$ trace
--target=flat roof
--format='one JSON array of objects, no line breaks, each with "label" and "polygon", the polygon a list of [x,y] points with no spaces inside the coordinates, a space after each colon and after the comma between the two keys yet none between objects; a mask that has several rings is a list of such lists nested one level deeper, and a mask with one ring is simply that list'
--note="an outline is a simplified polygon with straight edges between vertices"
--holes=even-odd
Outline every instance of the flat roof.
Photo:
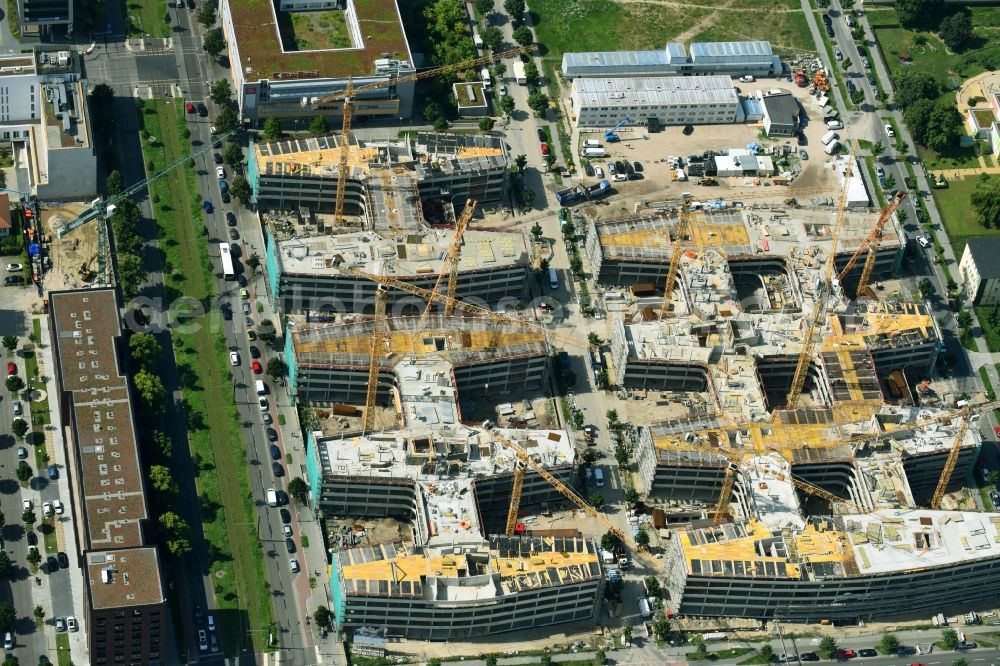
[{"label": "flat roof", "polygon": [[[454,236],[454,230],[424,229],[402,237],[387,238],[371,232],[363,232],[290,239],[277,242],[277,253],[283,275],[347,275],[345,269],[350,268],[377,274],[391,273],[395,278],[418,277],[433,277],[440,273]],[[459,266],[459,272],[489,271],[512,266],[527,266],[530,262],[527,241],[522,231],[487,231],[467,230],[464,235]]]},{"label": "flat roof", "polygon": [[74,429],[71,447],[78,467],[78,483],[82,485],[86,534],[86,549],[116,549],[143,545],[141,525],[148,517],[127,375],[119,365],[117,344],[122,334],[115,289],[107,288],[52,292],[48,295],[54,326],[53,332],[59,364],[58,380],[62,391],[69,394]]},{"label": "flat roof", "polygon": [[121,550],[109,550],[86,553],[85,571],[91,606],[95,610],[132,607],[159,604],[166,601],[161,579],[158,552],[154,546]]},{"label": "flat roof", "polygon": [[1000,277],[1000,263],[997,259],[1000,255],[1000,237],[972,237],[967,240],[966,246],[971,255],[981,279],[990,279]]},{"label": "flat roof", "polygon": [[737,105],[739,101],[732,79],[727,76],[698,76],[692,77],[675,76],[671,77],[610,77],[576,78],[573,82],[573,97],[579,100],[581,107],[603,106],[658,105],[727,104]]},{"label": "flat roof", "polygon": [[296,78],[335,78],[375,73],[374,61],[384,58],[413,62],[397,3],[393,0],[346,0],[356,17],[361,44],[352,44],[351,48],[307,51],[283,52],[277,25],[275,3],[271,0],[239,0],[225,3],[232,15],[232,21],[241,61],[232,65],[243,68],[248,81],[267,79],[281,79],[280,73],[290,73]]},{"label": "flat roof", "polygon": [[755,41],[701,42],[693,42],[690,46],[691,59],[743,59],[770,62],[773,54],[770,42],[757,40]]}]

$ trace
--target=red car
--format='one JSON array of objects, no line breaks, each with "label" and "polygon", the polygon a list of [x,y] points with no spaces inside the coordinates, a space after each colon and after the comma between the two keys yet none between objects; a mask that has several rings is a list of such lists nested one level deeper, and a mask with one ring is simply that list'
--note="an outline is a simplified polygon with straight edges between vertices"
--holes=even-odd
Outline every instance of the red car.
[{"label": "red car", "polygon": [[195,106],[191,103],[189,102],[185,104],[185,109],[187,113],[192,113],[192,114],[196,112]]},{"label": "red car", "polygon": [[251,367],[254,374],[262,374],[262,366],[260,362],[256,360],[254,360]]},{"label": "red car", "polygon": [[548,155],[549,153],[549,147],[547,143],[544,142],[540,144],[541,149],[541,153],[544,155]]},{"label": "red car", "polygon": [[7,371],[8,375],[17,375],[17,365],[13,362],[7,362]]},{"label": "red car", "polygon": [[841,649],[836,651],[834,657],[838,660],[845,660],[857,657],[856,651],[851,649]]}]

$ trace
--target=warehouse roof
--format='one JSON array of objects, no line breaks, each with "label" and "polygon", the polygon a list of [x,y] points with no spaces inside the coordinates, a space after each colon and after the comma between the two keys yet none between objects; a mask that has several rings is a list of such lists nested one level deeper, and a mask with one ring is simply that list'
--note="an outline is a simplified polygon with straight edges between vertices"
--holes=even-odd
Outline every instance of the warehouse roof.
[{"label": "warehouse roof", "polygon": [[762,98],[765,115],[769,118],[772,123],[782,125],[797,125],[799,121],[800,108],[797,100],[789,93],[784,93],[773,95],[767,95]]},{"label": "warehouse roof", "polygon": [[690,47],[691,56],[694,61],[707,58],[716,59],[754,60],[769,63],[772,59],[773,54],[770,43],[766,41],[735,41],[733,42],[693,42]]},{"label": "warehouse roof", "polygon": [[974,237],[967,240],[967,247],[981,279],[1000,278],[1000,263],[997,259],[1000,255],[1000,237]]},{"label": "warehouse roof", "polygon": [[575,97],[579,99],[581,106],[677,105],[686,104],[738,104],[738,98],[732,79],[727,76],[706,76],[690,77],[667,77],[577,78],[573,83]]}]

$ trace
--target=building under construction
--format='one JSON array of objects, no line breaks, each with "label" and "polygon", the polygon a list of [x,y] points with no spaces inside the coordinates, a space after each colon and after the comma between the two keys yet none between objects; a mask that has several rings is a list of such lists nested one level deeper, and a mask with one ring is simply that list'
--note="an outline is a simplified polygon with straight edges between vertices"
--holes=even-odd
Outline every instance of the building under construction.
[{"label": "building under construction", "polygon": [[[483,204],[500,202],[505,192],[509,173],[509,156],[503,140],[491,136],[421,133],[413,137],[373,140],[355,139],[348,147],[348,169],[344,205],[346,214],[361,218],[363,227],[380,231],[412,230],[425,218],[436,222],[439,209],[453,206],[460,211],[469,197]],[[338,135],[317,138],[297,139],[265,144],[254,144],[249,152],[247,174],[259,210],[297,211],[304,208],[316,214],[334,211],[341,155]]]},{"label": "building under construction", "polygon": [[[435,285],[455,235],[452,229],[434,229],[422,224],[404,234],[365,232],[305,236],[293,235],[297,231],[271,224],[267,230],[266,245],[268,284],[273,299],[284,314],[305,314],[313,320],[327,320],[334,314],[374,312],[376,284],[360,273],[386,275],[429,291]],[[460,260],[457,267],[455,296],[494,307],[503,303],[515,304],[527,295],[527,276],[531,262],[528,243],[522,231],[470,231],[464,234]],[[424,308],[425,300],[394,289],[390,294],[389,312],[396,315],[419,314]]]}]

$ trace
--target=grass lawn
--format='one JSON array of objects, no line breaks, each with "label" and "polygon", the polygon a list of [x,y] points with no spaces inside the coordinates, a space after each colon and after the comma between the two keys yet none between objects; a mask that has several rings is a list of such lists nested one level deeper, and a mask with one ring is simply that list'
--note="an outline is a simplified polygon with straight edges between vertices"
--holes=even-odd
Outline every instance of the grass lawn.
[{"label": "grass lawn", "polygon": [[57,662],[58,666],[72,666],[73,663],[71,658],[68,633],[58,633],[55,640],[57,652]]},{"label": "grass lawn", "polygon": [[[37,529],[43,536],[43,541],[46,553],[54,553],[58,552],[58,545],[53,518],[43,518]],[[40,506],[38,511],[41,512]]]},{"label": "grass lawn", "polygon": [[[975,307],[976,316],[982,328],[983,334],[987,347],[990,352],[1000,352],[1000,329],[992,325],[988,319],[993,307]],[[1000,364],[997,369],[1000,370]]]},{"label": "grass lawn", "polygon": [[[187,412],[189,444],[193,455],[202,461],[198,479],[199,494],[211,505],[223,510],[202,512],[204,534],[209,545],[216,599],[220,610],[221,643],[227,655],[233,655],[249,636],[255,652],[267,650],[266,638],[273,625],[271,595],[266,583],[262,546],[255,530],[256,522],[240,425],[235,405],[220,317],[216,308],[204,307],[211,314],[202,317],[201,324],[173,330],[174,357],[180,375]],[[214,294],[211,264],[207,255],[206,230],[201,217],[201,202],[193,166],[177,169],[151,184],[151,196],[165,259],[164,274],[168,299],[183,295],[205,304]],[[156,171],[189,151],[183,109],[179,102],[160,100],[142,102],[141,118],[145,128],[158,142],[143,141],[144,159]],[[242,626],[241,613],[245,613],[250,626]]]},{"label": "grass lawn", "polygon": [[960,340],[963,346],[967,349],[974,352],[979,352],[978,346],[971,332],[967,332],[969,333],[964,333],[960,336]]},{"label": "grass lawn", "polygon": [[988,400],[995,400],[995,392],[985,366],[978,369],[978,371],[983,383]]},{"label": "grass lawn", "polygon": [[956,258],[961,258],[967,239],[971,237],[1000,235],[1000,229],[992,228],[985,228],[976,222],[973,212],[969,204],[970,197],[978,182],[978,178],[967,178],[963,180],[949,181],[948,187],[932,190],[944,223],[945,229],[952,244]]},{"label": "grass lawn", "polygon": [[170,26],[166,20],[168,16],[173,20],[173,16],[163,0],[124,0],[123,3],[129,19],[129,36],[139,37],[144,36],[164,38],[170,36]]},{"label": "grass lawn", "polygon": [[754,654],[754,655],[748,658],[738,662],[738,666],[762,665],[766,665],[770,663],[769,660],[765,659],[758,654]]},{"label": "grass lawn", "polygon": [[[815,53],[816,49],[804,14],[800,9],[800,3],[764,2],[760,0],[745,0],[741,3],[744,7],[754,9],[753,13],[745,12],[720,10],[717,20],[713,21],[710,27],[698,33],[691,41],[738,41],[754,39],[768,39],[777,54],[793,54],[807,52]],[[794,11],[782,11],[782,4]]]},{"label": "grass lawn", "polygon": [[[30,389],[38,389],[45,391],[45,383],[38,376],[37,358],[34,351],[26,351],[22,353],[25,361],[25,373],[28,380],[27,384]],[[47,394],[43,400],[31,403],[32,426],[43,426],[48,425],[51,421],[50,408]]]},{"label": "grass lawn", "polygon": [[300,51],[345,48],[350,47],[351,43],[344,11],[318,11],[316,12],[279,12],[279,26],[282,42],[286,50],[296,50]]}]

